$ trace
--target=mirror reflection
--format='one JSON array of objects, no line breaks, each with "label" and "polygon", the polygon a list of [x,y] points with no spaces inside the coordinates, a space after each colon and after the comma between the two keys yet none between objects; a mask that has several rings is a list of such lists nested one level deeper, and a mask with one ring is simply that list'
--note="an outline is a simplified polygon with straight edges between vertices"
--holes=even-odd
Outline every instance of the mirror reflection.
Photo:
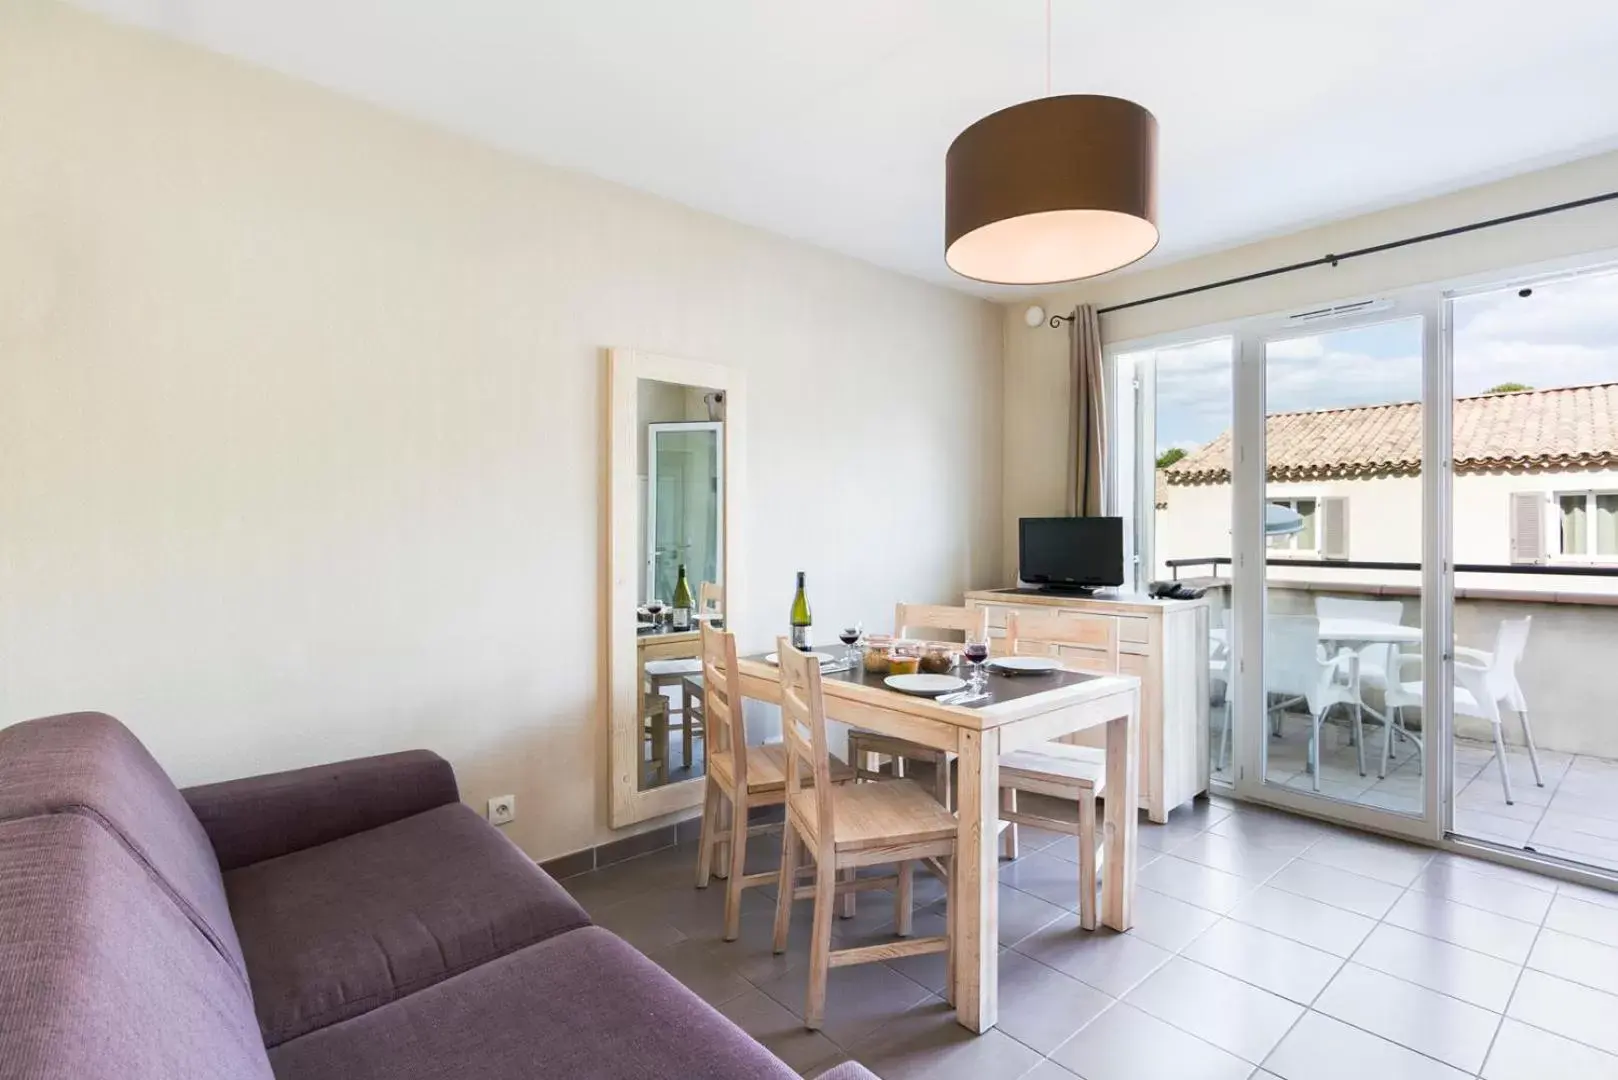
[{"label": "mirror reflection", "polygon": [[637,387],[637,423],[641,565],[636,628],[641,688],[642,764],[639,781],[642,790],[699,777],[705,773],[705,738],[698,621],[723,619],[724,393],[713,389],[641,379]]}]

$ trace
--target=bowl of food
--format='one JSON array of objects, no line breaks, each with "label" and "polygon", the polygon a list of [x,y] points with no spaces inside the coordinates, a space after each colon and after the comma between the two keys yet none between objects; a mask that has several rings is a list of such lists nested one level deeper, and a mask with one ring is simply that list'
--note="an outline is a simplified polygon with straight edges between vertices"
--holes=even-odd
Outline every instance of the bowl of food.
[{"label": "bowl of food", "polygon": [[887,653],[887,672],[892,675],[911,675],[919,673],[921,661],[921,656],[895,646]]},{"label": "bowl of food", "polygon": [[920,672],[927,674],[946,674],[956,667],[961,657],[960,648],[946,643],[928,643],[922,646],[920,657]]}]

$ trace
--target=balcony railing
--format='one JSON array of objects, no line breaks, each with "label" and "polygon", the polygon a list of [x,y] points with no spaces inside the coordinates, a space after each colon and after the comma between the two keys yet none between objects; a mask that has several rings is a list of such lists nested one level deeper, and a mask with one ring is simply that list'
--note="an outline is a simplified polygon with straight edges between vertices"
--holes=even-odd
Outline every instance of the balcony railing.
[{"label": "balcony railing", "polygon": [[[1603,566],[1580,564],[1456,564],[1453,568],[1456,573],[1521,574],[1522,575],[1618,578],[1618,566]],[[1310,569],[1372,570],[1421,572],[1421,563],[1386,561],[1307,559],[1291,558],[1266,558],[1266,566],[1306,567]],[[1170,569],[1174,580],[1178,580],[1180,568],[1213,567],[1212,577],[1218,578],[1218,567],[1232,565],[1233,559],[1225,556],[1166,559],[1163,564]]]}]

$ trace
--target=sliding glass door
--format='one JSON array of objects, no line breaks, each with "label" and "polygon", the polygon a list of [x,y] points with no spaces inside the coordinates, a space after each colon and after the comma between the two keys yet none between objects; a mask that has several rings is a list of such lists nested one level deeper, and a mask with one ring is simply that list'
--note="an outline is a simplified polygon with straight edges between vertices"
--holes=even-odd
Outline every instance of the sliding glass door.
[{"label": "sliding glass door", "polygon": [[1251,442],[1249,503],[1241,507],[1255,566],[1263,568],[1244,596],[1255,613],[1247,654],[1261,657],[1261,682],[1246,713],[1250,753],[1257,766],[1242,788],[1253,795],[1394,831],[1427,832],[1429,758],[1423,706],[1424,580],[1430,546],[1424,376],[1429,367],[1429,318],[1385,304],[1370,311],[1314,314],[1258,336],[1249,355],[1262,372],[1262,429]]}]

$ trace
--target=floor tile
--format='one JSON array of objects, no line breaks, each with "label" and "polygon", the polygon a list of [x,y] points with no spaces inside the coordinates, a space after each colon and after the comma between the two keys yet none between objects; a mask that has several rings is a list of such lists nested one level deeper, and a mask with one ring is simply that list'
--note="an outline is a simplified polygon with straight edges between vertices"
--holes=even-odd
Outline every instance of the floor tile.
[{"label": "floor tile", "polygon": [[1569,895],[1559,894],[1553,902],[1544,923],[1546,927],[1608,945],[1618,946],[1618,909],[1587,902]]},{"label": "floor tile", "polygon": [[1418,877],[1413,886],[1415,890],[1442,897],[1452,901],[1536,924],[1542,920],[1554,894],[1543,889],[1492,876],[1477,873],[1451,862],[1435,862]]},{"label": "floor tile", "polygon": [[1273,847],[1240,838],[1205,832],[1173,848],[1168,854],[1231,874],[1261,882],[1277,871],[1309,845],[1286,845]]},{"label": "floor tile", "polygon": [[1220,919],[1218,914],[1144,888],[1136,889],[1134,908],[1134,924],[1129,933],[1171,952],[1178,952]]},{"label": "floor tile", "polygon": [[1524,971],[1507,1013],[1510,1017],[1613,1054],[1618,1053],[1618,997],[1530,969]]},{"label": "floor tile", "polygon": [[1077,910],[1079,902],[1078,865],[1042,852],[1037,852],[1002,865],[999,872],[1001,883],[1069,911]]},{"label": "floor tile", "polygon": [[1527,962],[1527,967],[1613,994],[1618,996],[1618,948],[1566,934],[1548,927],[1541,930]]},{"label": "floor tile", "polygon": [[1014,949],[1114,997],[1121,997],[1171,958],[1172,954],[1131,934],[1121,934],[1108,930],[1085,931],[1079,928],[1077,917],[1070,914],[1017,944]]},{"label": "floor tile", "polygon": [[897,1017],[849,1048],[851,1056],[884,1080],[1016,1080],[1032,1070],[1040,1061],[1042,1056],[998,1029],[977,1036],[959,1025],[953,1008],[936,998]]},{"label": "floor tile", "polygon": [[1402,1046],[1317,1012],[1309,1012],[1298,1023],[1264,1064],[1265,1068],[1283,1080],[1466,1080],[1467,1074]]},{"label": "floor tile", "polygon": [[1186,957],[1288,999],[1307,1005],[1322,991],[1343,963],[1342,958],[1231,919],[1225,919],[1195,940],[1183,953]]},{"label": "floor tile", "polygon": [[1430,894],[1411,892],[1404,895],[1387,915],[1385,921],[1397,926],[1518,964],[1525,962],[1538,930],[1536,925],[1449,901]]},{"label": "floor tile", "polygon": [[1012,945],[1076,909],[1077,901],[1076,867],[1074,871],[1072,905],[1061,906],[1004,884],[999,889],[999,921],[998,940],[1003,945]]},{"label": "floor tile", "polygon": [[1123,1001],[1256,1065],[1264,1060],[1304,1011],[1300,1005],[1179,956],[1164,966],[1126,996]]},{"label": "floor tile", "polygon": [[1544,1080],[1548,1078],[1566,1078],[1570,1080],[1618,1080],[1618,1057],[1508,1018],[1504,1020],[1481,1076],[1485,1080]]},{"label": "floor tile", "polygon": [[1137,873],[1137,885],[1219,914],[1225,914],[1256,887],[1255,882],[1168,854]]},{"label": "floor tile", "polygon": [[[836,1044],[847,1049],[875,1030],[893,1022],[911,1008],[936,995],[882,964],[870,963],[831,969],[829,974],[823,1033]],[[807,990],[807,969],[803,967],[758,987],[794,1014],[802,1017]]]},{"label": "floor tile", "polygon": [[1455,812],[1455,831],[1462,836],[1469,836],[1513,846],[1520,846],[1527,842],[1537,824],[1538,819],[1523,821],[1473,809],[1470,804],[1459,804]]},{"label": "floor tile", "polygon": [[711,1005],[717,1006],[750,991],[753,986],[730,966],[718,960],[709,943],[693,939],[688,939],[677,944],[645,954],[650,959]]},{"label": "floor tile", "polygon": [[1023,1080],[1083,1080],[1075,1074],[1064,1068],[1053,1060],[1047,1059],[1025,1076]]},{"label": "floor tile", "polygon": [[1126,1004],[1118,1004],[1100,1016],[1051,1055],[1056,1062],[1087,1080],[1247,1080],[1253,1065]]},{"label": "floor tile", "polygon": [[1048,1055],[1086,1024],[1115,1003],[1115,999],[1071,977],[1019,953],[1009,952],[1001,958],[999,969],[999,1030],[1043,1055]]},{"label": "floor tile", "polygon": [[1267,882],[1266,886],[1306,897],[1374,919],[1382,917],[1400,896],[1402,887],[1393,885],[1334,867],[1300,858],[1283,868]]},{"label": "floor tile", "polygon": [[839,1048],[822,1034],[805,1029],[802,1020],[761,991],[754,989],[719,1006],[718,1011],[763,1045],[800,1075],[824,1066],[841,1056]]},{"label": "floor tile", "polygon": [[649,953],[675,944],[685,939],[686,935],[645,906],[633,903],[624,903],[609,908],[594,916],[593,921],[598,925],[615,933],[643,953]]},{"label": "floor tile", "polygon": [[1389,924],[1380,924],[1353,956],[1353,962],[1497,1013],[1503,1013],[1516,983],[1520,969],[1518,965]]},{"label": "floor tile", "polygon": [[1231,912],[1231,918],[1301,943],[1345,958],[1353,953],[1375,925],[1375,920],[1307,898],[1266,886],[1249,896]]},{"label": "floor tile", "polygon": [[1437,852],[1424,877],[1441,874],[1448,869],[1463,874],[1490,878],[1555,894],[1559,883],[1556,879],[1534,872],[1496,862],[1480,857],[1449,852]]},{"label": "floor tile", "polygon": [[1495,1013],[1350,962],[1343,968],[1315,1003],[1316,1010],[1473,1074],[1482,1066],[1500,1019]]},{"label": "floor tile", "polygon": [[1607,907],[1618,908],[1618,891],[1608,890],[1572,882],[1561,882],[1557,884],[1558,894],[1568,896],[1581,901]]},{"label": "floor tile", "polygon": [[1410,885],[1432,860],[1433,851],[1394,841],[1366,836],[1341,836],[1325,838],[1307,850],[1301,857],[1312,862],[1319,863],[1403,888]]},{"label": "floor tile", "polygon": [[1243,809],[1210,826],[1207,831],[1220,835],[1244,839],[1263,845],[1271,845],[1293,849],[1295,853],[1299,853],[1324,837],[1338,834],[1332,827],[1303,818],[1274,811]]}]

